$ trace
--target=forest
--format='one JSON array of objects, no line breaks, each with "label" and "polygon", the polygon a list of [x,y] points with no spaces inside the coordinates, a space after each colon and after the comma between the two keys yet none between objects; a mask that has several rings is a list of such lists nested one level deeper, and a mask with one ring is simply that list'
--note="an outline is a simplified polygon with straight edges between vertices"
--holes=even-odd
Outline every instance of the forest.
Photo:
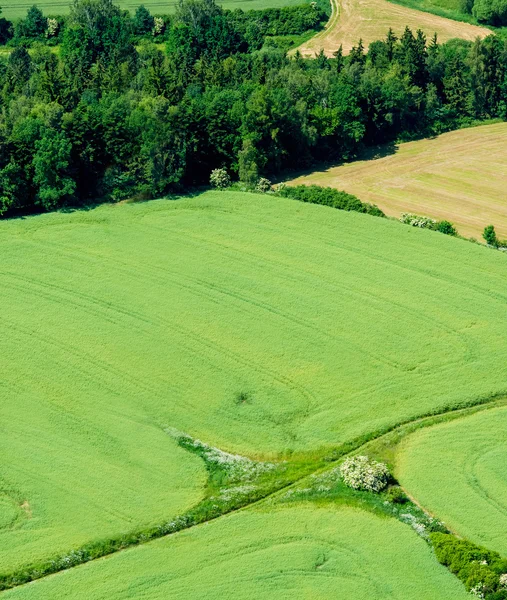
[{"label": "forest", "polygon": [[318,4],[265,11],[225,11],[212,0],[182,0],[176,14],[165,20],[153,16],[142,6],[133,16],[115,6],[111,0],[76,0],[66,22],[47,18],[35,7],[14,27],[4,19],[0,25],[0,34],[13,50],[0,59],[0,212],[3,216],[108,201],[154,198],[208,184],[212,169],[226,168],[233,180],[240,180],[245,187],[254,186],[261,175],[273,178],[290,171],[306,169],[318,162],[351,160],[367,147],[441,133],[483,120],[507,117],[507,43],[494,35],[471,43],[457,39],[443,44],[407,28],[399,40],[391,30],[365,50],[360,39],[347,57],[339,46],[330,60],[322,53],[311,60],[285,51],[272,36],[318,29],[326,17]]}]

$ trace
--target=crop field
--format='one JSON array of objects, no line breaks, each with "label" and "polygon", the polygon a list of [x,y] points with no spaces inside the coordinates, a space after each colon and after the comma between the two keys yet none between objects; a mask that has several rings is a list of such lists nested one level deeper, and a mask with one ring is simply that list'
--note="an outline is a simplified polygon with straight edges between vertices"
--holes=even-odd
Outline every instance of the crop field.
[{"label": "crop field", "polygon": [[47,600],[56,598],[96,600],[137,599],[149,600],[203,598],[210,600],[248,600],[252,598],[290,600],[295,597],[307,600],[356,598],[364,600],[465,600],[469,597],[456,579],[435,561],[428,546],[407,527],[392,519],[382,519],[366,512],[350,509],[314,508],[307,505],[268,511],[248,510],[118,555],[3,594],[5,600]]},{"label": "crop field", "polygon": [[435,410],[505,390],[507,282],[505,276],[506,256],[466,242],[383,219],[268,196],[229,192],[210,192],[191,199],[105,206],[88,211],[49,214],[0,223],[0,347],[1,497],[0,564],[4,572],[91,541],[159,522],[182,512],[200,500],[207,472],[199,458],[180,448],[166,430],[176,429],[226,451],[267,459],[324,452],[356,436]]},{"label": "crop field", "polygon": [[502,407],[489,410],[455,421],[419,431],[411,436],[400,446],[397,458],[397,475],[404,486],[426,507],[435,513],[460,534],[507,557],[507,539],[505,533],[507,529],[507,408]]},{"label": "crop field", "polygon": [[436,32],[441,43],[453,38],[460,38],[468,40],[485,37],[491,33],[490,29],[470,24],[456,21],[403,6],[384,0],[332,0],[333,13],[326,29],[315,36],[298,48],[303,56],[313,56],[323,49],[326,55],[331,57],[341,44],[346,54],[361,38],[366,49],[372,41],[383,39],[391,27],[399,37],[407,25],[414,31],[421,28],[429,38]]},{"label": "crop field", "polygon": [[375,203],[387,214],[399,218],[402,212],[407,212],[449,220],[455,224],[460,234],[480,239],[485,225],[494,224],[501,238],[507,237],[507,198],[505,192],[507,181],[507,123],[497,123],[446,133],[436,138],[400,144],[393,153],[374,160],[363,160],[328,168],[296,179],[291,184],[315,184],[342,189],[357,196],[363,201]]},{"label": "crop field", "polygon": [[[256,10],[260,9],[305,4],[308,0],[223,0],[219,2],[224,8],[232,10],[239,8],[245,10]],[[115,3],[133,13],[140,4],[144,4],[153,14],[169,14],[173,12],[178,4],[178,0],[115,0]],[[25,17],[27,10],[35,3],[30,1],[4,0],[1,5],[3,12],[3,16],[9,19],[15,19]],[[62,15],[68,13],[72,4],[71,0],[38,0],[35,4],[47,15]]]}]

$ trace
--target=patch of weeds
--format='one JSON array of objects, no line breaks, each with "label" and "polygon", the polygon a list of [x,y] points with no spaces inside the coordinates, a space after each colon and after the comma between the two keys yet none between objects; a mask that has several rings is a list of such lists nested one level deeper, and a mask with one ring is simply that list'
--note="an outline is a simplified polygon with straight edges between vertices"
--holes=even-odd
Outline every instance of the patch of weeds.
[{"label": "patch of weeds", "polygon": [[188,435],[169,429],[164,430],[175,438],[180,446],[186,450],[197,455],[203,460],[208,471],[211,477],[217,479],[215,476],[219,474],[220,485],[227,485],[239,482],[251,481],[266,473],[270,473],[278,469],[283,469],[284,463],[275,463],[260,461],[256,461],[244,456],[227,452],[209,445]]},{"label": "patch of weeds", "polygon": [[242,392],[238,392],[235,396],[235,404],[237,405],[250,404],[252,401],[252,397],[250,393],[245,391],[240,391]]}]

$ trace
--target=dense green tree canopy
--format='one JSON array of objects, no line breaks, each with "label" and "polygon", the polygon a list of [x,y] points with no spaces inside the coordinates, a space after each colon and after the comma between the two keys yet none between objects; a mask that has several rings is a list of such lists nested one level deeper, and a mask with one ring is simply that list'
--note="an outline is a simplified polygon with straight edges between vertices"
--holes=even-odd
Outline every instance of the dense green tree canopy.
[{"label": "dense green tree canopy", "polygon": [[214,0],[182,0],[174,17],[166,21],[165,52],[153,43],[152,15],[141,7],[132,17],[108,0],[75,0],[70,16],[62,28],[62,44],[58,54],[39,41],[29,50],[17,44],[8,58],[0,58],[0,213],[9,214],[16,210],[49,210],[70,203],[158,196],[174,190],[208,182],[211,171],[220,168],[251,186],[260,178],[288,169],[305,169],[317,161],[350,159],[366,146],[423,135],[436,134],[479,119],[507,117],[507,43],[494,36],[472,43],[456,40],[441,45],[407,29],[398,40],[392,31],[365,50],[360,40],[347,57],[339,47],[331,60],[321,53],[313,59],[289,58],[283,48],[262,44],[267,30],[314,25],[319,10],[311,6],[248,12],[222,10]]}]

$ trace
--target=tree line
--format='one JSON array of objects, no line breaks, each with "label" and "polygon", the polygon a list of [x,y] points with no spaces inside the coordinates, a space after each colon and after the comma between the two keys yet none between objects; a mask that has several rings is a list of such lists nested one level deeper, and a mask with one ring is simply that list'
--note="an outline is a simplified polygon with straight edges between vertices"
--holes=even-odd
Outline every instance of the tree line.
[{"label": "tree line", "polygon": [[[244,11],[240,9],[221,11],[221,18],[229,22],[231,29],[240,31],[252,46],[262,44],[266,36],[299,35],[309,31],[316,31],[322,28],[328,17],[326,0],[318,0],[318,2],[296,6]],[[52,46],[59,45],[63,40],[67,28],[73,27],[74,18],[60,15],[45,15],[38,6],[34,5],[27,10],[26,16],[15,23],[4,18],[0,18],[0,45],[31,47],[35,43],[42,43]],[[175,21],[170,14],[153,15],[142,3],[132,16],[125,10],[120,12],[134,43],[150,39],[159,43],[167,41],[170,36]]]},{"label": "tree line", "polygon": [[8,215],[20,212],[47,210],[101,200],[118,201],[127,198],[150,198],[208,183],[212,170],[224,167],[233,179],[239,179],[247,186],[254,186],[260,177],[308,167],[321,160],[347,160],[357,155],[364,147],[446,131],[480,119],[507,117],[507,43],[494,36],[471,43],[457,39],[444,44],[407,28],[399,40],[392,31],[365,50],[360,40],[347,57],[338,47],[332,59],[321,53],[313,59],[286,55],[285,51],[253,42],[248,28],[239,26],[212,0],[181,0],[163,50],[151,40],[133,40],[131,17],[108,0],[75,0],[58,51],[44,44],[16,45],[8,58],[0,58],[0,213]]}]

